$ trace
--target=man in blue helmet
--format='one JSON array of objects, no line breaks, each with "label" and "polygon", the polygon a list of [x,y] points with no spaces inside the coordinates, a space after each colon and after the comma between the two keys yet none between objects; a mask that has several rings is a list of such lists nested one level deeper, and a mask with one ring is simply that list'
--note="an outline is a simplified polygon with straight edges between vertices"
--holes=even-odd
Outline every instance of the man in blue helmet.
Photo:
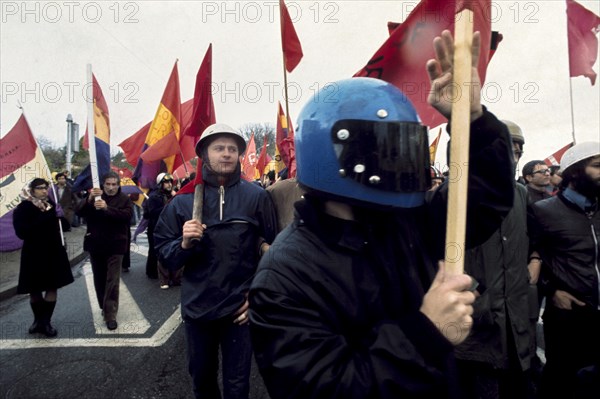
[{"label": "man in blue helmet", "polygon": [[[463,341],[469,333],[474,295],[469,289],[473,283],[468,275],[447,275],[442,261],[446,210],[447,185],[442,185],[426,205],[424,197],[431,184],[427,134],[409,100],[395,87],[382,81],[368,78],[355,78],[335,83],[335,98],[329,101],[310,100],[300,114],[296,133],[297,179],[306,191],[303,200],[297,202],[295,221],[280,233],[260,263],[250,291],[250,327],[255,357],[271,398],[299,398],[436,398],[459,397],[453,361],[453,346]],[[477,245],[495,230],[513,203],[512,149],[507,127],[481,106],[478,87],[475,83],[472,88],[470,162],[468,214],[477,218],[469,218],[467,242],[471,245]],[[445,116],[450,117],[450,99],[453,38],[448,31],[434,41],[437,58],[427,65],[433,89],[428,101]],[[473,65],[477,65],[479,37],[475,34]],[[473,67],[473,79],[478,82],[477,70]]]}]

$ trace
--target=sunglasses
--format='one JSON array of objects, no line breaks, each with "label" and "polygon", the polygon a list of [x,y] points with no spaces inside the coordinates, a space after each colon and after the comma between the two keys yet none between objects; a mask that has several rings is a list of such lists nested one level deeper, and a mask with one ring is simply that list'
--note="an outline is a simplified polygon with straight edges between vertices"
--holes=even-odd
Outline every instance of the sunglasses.
[{"label": "sunglasses", "polygon": [[532,173],[533,174],[550,174],[552,173],[550,169],[540,169],[542,170],[538,170]]}]

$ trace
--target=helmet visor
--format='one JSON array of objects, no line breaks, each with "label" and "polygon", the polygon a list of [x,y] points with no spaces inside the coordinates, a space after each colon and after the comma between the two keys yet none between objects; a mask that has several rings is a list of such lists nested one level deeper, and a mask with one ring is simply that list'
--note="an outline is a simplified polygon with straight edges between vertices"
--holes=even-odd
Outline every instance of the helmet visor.
[{"label": "helmet visor", "polygon": [[335,123],[331,132],[334,149],[340,168],[340,175],[369,187],[392,192],[412,192],[427,191],[431,186],[430,166],[427,127],[418,123],[402,122],[385,122],[358,120],[342,120]]}]

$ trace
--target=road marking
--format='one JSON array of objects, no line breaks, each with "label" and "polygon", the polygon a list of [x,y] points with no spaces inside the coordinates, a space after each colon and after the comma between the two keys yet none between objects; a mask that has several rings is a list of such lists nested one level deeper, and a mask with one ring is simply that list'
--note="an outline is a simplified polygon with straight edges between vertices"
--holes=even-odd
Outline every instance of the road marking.
[{"label": "road marking", "polygon": [[174,312],[156,332],[149,338],[144,338],[124,337],[120,335],[109,338],[100,338],[95,337],[85,338],[50,338],[28,339],[18,339],[0,340],[0,350],[34,349],[35,348],[56,348],[89,347],[158,347],[165,344],[181,323],[180,308],[179,304]]},{"label": "road marking", "polygon": [[[88,259],[82,268],[86,283],[89,301],[91,308],[96,334],[100,335],[113,334],[143,334],[147,332],[151,325],[145,317],[125,284],[120,279],[119,298],[119,310],[117,316],[117,320],[120,325],[117,329],[112,331],[107,329],[101,310],[98,305],[93,280],[93,275],[90,263]],[[120,324],[124,324],[123,328]]]}]

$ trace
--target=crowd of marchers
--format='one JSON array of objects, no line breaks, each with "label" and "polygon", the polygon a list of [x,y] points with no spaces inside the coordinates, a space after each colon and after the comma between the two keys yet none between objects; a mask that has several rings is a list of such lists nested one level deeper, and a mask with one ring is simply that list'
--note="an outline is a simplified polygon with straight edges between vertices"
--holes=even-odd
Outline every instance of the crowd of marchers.
[{"label": "crowd of marchers", "polygon": [[[507,398],[596,398],[600,388],[600,142],[578,142],[564,154],[558,167],[535,160],[519,166],[527,141],[518,124],[496,116],[481,104],[478,85],[471,85],[470,131],[465,273],[453,274],[443,263],[449,182],[430,165],[427,133],[410,101],[395,86],[373,78],[356,78],[337,82],[336,102],[309,101],[299,115],[295,135],[297,176],[271,175],[253,183],[242,178],[240,159],[247,145],[240,133],[222,122],[207,127],[194,148],[202,164],[199,177],[182,186],[168,173],[160,173],[142,208],[150,244],[145,273],[163,289],[180,285],[182,317],[194,397],[249,399],[251,359],[253,355],[271,398]],[[28,332],[54,336],[58,333],[50,323],[59,288],[74,282],[58,227],[86,223],[85,248],[90,255],[97,298],[108,329],[118,330],[119,284],[121,271],[127,271],[132,219],[137,220],[131,199],[121,191],[119,174],[110,172],[81,199],[73,200],[65,175],[58,174],[55,191],[45,179],[32,180],[14,214],[15,231],[24,241],[18,291],[29,294],[34,321]],[[452,81],[452,37],[448,31],[435,40],[436,58],[426,64],[433,89],[428,102],[445,117],[450,118]],[[474,38],[473,65],[477,65],[478,33]],[[477,68],[472,68],[472,81],[478,82]]]}]

